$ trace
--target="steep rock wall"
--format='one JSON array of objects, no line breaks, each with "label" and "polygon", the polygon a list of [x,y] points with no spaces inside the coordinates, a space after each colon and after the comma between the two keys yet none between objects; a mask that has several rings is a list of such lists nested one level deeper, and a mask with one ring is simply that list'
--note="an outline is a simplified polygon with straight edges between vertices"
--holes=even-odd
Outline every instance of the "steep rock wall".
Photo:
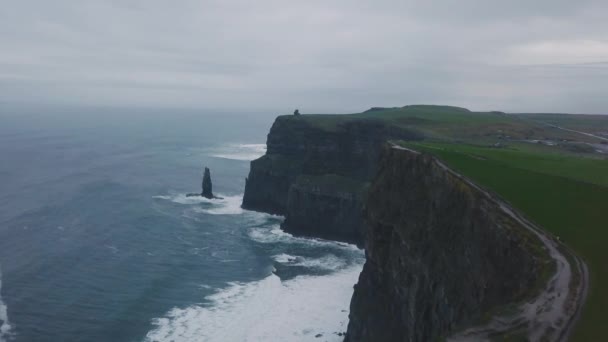
[{"label": "steep rock wall", "polygon": [[267,154],[251,162],[250,174],[247,178],[242,208],[283,215],[287,218],[282,226],[286,231],[306,235],[314,235],[362,244],[362,203],[367,184],[375,174],[382,145],[390,138],[409,139],[418,139],[422,137],[417,133],[393,127],[380,120],[368,119],[342,119],[337,115],[330,127],[319,125],[317,121],[308,119],[313,116],[281,116],[276,119],[267,137]]},{"label": "steep rock wall", "polygon": [[314,176],[300,175],[289,189],[287,206],[288,214],[282,226],[284,230],[295,234],[311,236],[356,243],[362,246],[363,236],[363,202],[369,183],[356,181],[349,178],[329,174],[320,176]]},{"label": "steep rock wall", "polygon": [[369,191],[365,207],[366,226],[366,261],[351,302],[350,318],[346,341],[435,341],[455,330],[480,320],[485,313],[504,305],[524,299],[539,280],[539,275],[547,253],[535,235],[527,232],[520,224],[504,212],[494,200],[447,169],[432,156],[386,146],[380,163],[378,174]]}]

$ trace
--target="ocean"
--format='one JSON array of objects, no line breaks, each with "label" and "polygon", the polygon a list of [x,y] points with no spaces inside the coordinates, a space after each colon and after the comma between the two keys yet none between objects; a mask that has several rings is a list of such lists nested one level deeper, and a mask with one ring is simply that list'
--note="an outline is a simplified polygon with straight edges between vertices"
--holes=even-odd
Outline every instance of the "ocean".
[{"label": "ocean", "polygon": [[[353,245],[318,239],[295,237],[280,230],[281,217],[243,210],[240,206],[250,161],[264,154],[266,136],[275,116],[185,111],[96,109],[63,110],[0,111],[0,341],[320,341],[341,341],[347,324],[350,298],[364,261],[364,253]],[[214,200],[186,197],[186,193],[200,192],[204,166],[211,168],[214,192],[223,199]]]}]

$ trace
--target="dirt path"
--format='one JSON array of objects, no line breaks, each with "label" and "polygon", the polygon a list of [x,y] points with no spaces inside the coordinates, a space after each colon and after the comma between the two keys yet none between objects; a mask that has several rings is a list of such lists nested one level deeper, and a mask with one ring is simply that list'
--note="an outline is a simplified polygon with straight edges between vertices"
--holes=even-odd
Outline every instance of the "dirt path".
[{"label": "dirt path", "polygon": [[[483,189],[467,178],[451,169],[435,157],[435,162],[447,172],[462,180],[488,197],[497,202],[503,211],[537,236],[546,247],[551,257],[555,260],[556,271],[541,292],[535,298],[520,305],[514,313],[495,317],[486,325],[470,328],[448,337],[448,341],[483,341],[506,333],[525,336],[531,341],[567,341],[579,316],[588,292],[588,273],[587,268],[583,261],[561,242],[523,217],[508,204],[496,196]],[[399,146],[393,145],[393,148],[407,151],[418,154],[419,152]]]},{"label": "dirt path", "polygon": [[605,141],[608,141],[608,138],[603,137],[589,133],[566,128],[552,124],[544,123],[545,125],[562,130],[580,134],[584,135],[598,139]]}]

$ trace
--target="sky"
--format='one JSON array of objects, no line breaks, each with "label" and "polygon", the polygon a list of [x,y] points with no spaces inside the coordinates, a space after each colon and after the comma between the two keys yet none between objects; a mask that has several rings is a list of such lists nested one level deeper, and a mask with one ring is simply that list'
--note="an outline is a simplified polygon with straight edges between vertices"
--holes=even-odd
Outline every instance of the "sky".
[{"label": "sky", "polygon": [[358,112],[373,106],[401,106],[409,104],[450,104],[477,110],[501,110],[511,112],[608,113],[608,1],[566,0],[465,0],[387,1],[331,0],[280,1],[108,0],[0,0],[0,109],[4,106],[100,106],[218,110],[245,112],[289,112],[298,107],[302,113]]}]

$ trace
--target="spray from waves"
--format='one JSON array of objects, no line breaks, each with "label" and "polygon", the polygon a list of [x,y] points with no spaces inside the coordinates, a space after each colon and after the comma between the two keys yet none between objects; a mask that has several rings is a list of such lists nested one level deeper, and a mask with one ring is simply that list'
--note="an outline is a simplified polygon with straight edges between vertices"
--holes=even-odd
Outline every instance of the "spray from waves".
[{"label": "spray from waves", "polygon": [[206,298],[208,305],[173,309],[163,318],[156,319],[153,323],[156,327],[146,335],[146,341],[246,341],[250,342],[265,341],[314,341],[317,334],[321,334],[324,341],[342,341],[343,337],[337,334],[345,331],[348,323],[348,309],[353,290],[353,286],[357,281],[362,265],[362,261],[353,266],[327,276],[301,276],[282,282],[279,277],[273,274],[259,281],[247,283],[232,283],[227,287]]},{"label": "spray from waves", "polygon": [[184,192],[179,194],[169,195],[163,195],[153,196],[153,198],[158,199],[167,200],[179,204],[190,205],[202,203],[207,203],[212,204],[214,200],[208,199],[204,197],[200,196],[193,196],[189,197]]},{"label": "spray from waves", "polygon": [[215,148],[210,151],[210,156],[218,158],[228,159],[235,160],[250,161],[256,159],[260,157],[266,153],[266,144],[228,144]]},{"label": "spray from waves", "polygon": [[244,211],[241,206],[243,195],[239,195],[235,196],[224,196],[220,199],[213,200],[214,207],[207,209],[197,209],[197,211],[200,210],[201,212],[213,215],[235,215],[242,214]]},{"label": "spray from waves", "polygon": [[273,258],[276,262],[283,263],[291,263],[298,259],[300,257],[283,253],[282,254],[274,255]]},{"label": "spray from waves", "polygon": [[332,254],[328,254],[320,258],[312,258],[299,256],[295,256],[286,254],[273,255],[273,259],[277,262],[287,266],[297,266],[309,268],[313,268],[327,270],[337,270],[347,267],[347,262],[343,259],[338,257]]},{"label": "spray from waves", "polygon": [[258,227],[250,228],[248,233],[250,238],[257,242],[267,244],[276,243],[297,244],[320,247],[334,247],[355,251],[361,251],[356,245],[317,238],[297,237],[281,230],[279,224],[275,224],[269,227]]},{"label": "spray from waves", "polygon": [[3,302],[1,295],[2,285],[2,274],[0,268],[0,342],[5,342],[10,335],[11,326],[8,317],[7,305]]},{"label": "spray from waves", "polygon": [[206,204],[206,206],[195,208],[194,211],[213,215],[237,215],[241,214],[245,211],[241,207],[243,195],[226,196],[219,194],[217,195],[222,198],[210,199],[200,196],[189,197],[184,194],[176,194],[174,195],[170,195],[154,196],[153,198],[165,200],[180,204],[187,205]]}]

